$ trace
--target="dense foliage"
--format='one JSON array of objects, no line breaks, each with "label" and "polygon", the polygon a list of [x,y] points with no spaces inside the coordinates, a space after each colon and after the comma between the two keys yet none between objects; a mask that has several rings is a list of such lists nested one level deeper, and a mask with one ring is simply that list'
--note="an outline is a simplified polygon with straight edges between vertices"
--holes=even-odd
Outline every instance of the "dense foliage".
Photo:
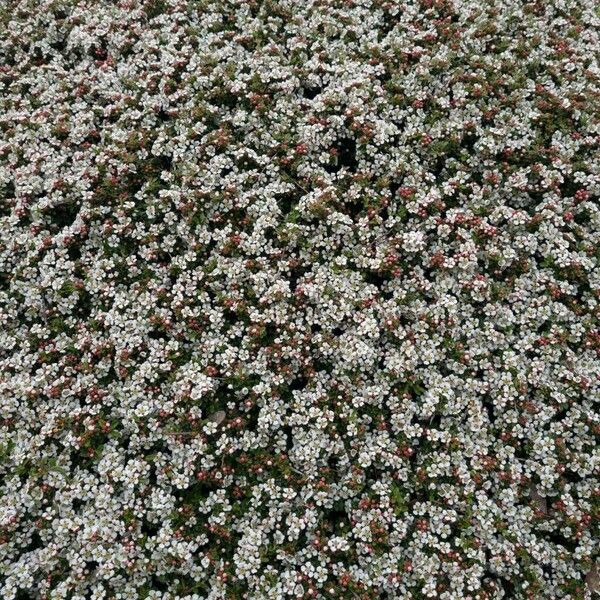
[{"label": "dense foliage", "polygon": [[4,0],[0,10],[0,597],[12,599],[420,599],[589,599],[600,587],[598,565],[600,390],[600,12],[593,0],[401,0]]}]

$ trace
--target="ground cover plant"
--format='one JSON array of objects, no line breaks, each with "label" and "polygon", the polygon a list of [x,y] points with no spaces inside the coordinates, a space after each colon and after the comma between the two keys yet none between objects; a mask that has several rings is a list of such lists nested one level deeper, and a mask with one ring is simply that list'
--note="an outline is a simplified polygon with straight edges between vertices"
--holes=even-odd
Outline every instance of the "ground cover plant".
[{"label": "ground cover plant", "polygon": [[600,70],[598,66],[600,11],[593,0],[110,0],[6,0],[0,4],[0,590],[1,599],[424,599],[591,599],[598,591],[600,328]]}]

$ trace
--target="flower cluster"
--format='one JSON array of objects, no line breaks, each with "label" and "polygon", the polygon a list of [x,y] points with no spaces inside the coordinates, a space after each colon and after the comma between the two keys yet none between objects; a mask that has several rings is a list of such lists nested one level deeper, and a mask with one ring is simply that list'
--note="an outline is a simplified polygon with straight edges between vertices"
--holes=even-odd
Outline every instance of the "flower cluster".
[{"label": "flower cluster", "polygon": [[0,594],[5,600],[438,599],[589,599],[600,590],[599,536],[600,246],[600,11],[593,0],[12,0],[0,6]]}]

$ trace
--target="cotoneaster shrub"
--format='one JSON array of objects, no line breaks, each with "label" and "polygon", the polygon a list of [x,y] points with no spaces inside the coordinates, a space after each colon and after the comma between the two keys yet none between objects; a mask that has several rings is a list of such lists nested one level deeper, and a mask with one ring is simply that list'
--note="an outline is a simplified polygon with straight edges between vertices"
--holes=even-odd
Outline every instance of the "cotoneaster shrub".
[{"label": "cotoneaster shrub", "polygon": [[600,71],[598,67],[600,13],[594,1],[360,0],[5,0],[0,11],[0,595],[4,599],[205,599],[590,599],[598,588],[600,328]]}]

